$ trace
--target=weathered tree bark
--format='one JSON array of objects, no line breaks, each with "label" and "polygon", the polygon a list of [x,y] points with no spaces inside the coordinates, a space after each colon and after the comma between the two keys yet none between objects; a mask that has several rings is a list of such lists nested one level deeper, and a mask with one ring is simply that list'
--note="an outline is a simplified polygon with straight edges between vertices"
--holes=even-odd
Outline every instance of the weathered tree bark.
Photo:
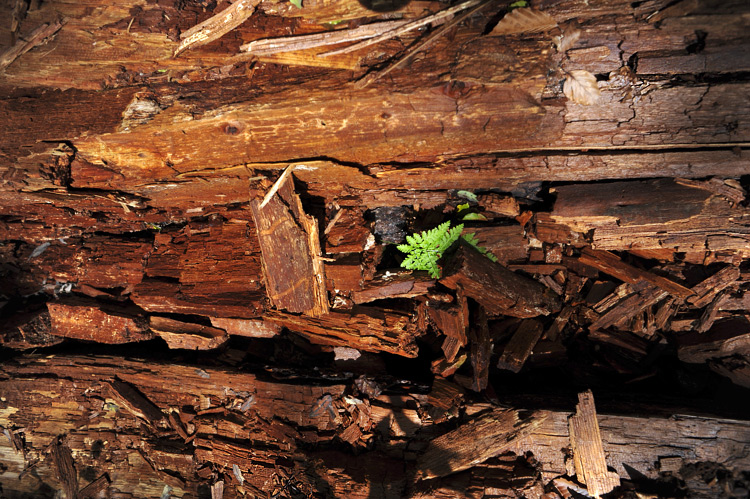
[{"label": "weathered tree bark", "polygon": [[[351,53],[317,57],[334,46],[254,56],[239,49],[253,40],[328,32],[375,22],[415,19],[448,7],[440,2],[414,1],[386,14],[353,0],[305,0],[301,8],[285,2],[94,0],[73,3],[13,1],[0,4],[0,95],[0,427],[0,494],[13,497],[209,497],[566,497],[570,489],[597,494],[623,483],[615,491],[712,497],[741,495],[750,469],[750,424],[730,399],[746,398],[750,384],[747,159],[750,142],[750,4],[741,0],[607,2],[541,0],[530,4],[553,18],[556,28],[503,36],[485,36],[509,6],[490,1],[404,64],[366,87],[360,82],[391,65],[436,30],[414,31]],[[391,244],[446,220],[460,224],[466,208],[483,221],[463,221],[497,264],[461,242],[441,259],[442,277],[395,269],[403,257]],[[629,416],[595,408],[586,388],[620,390],[624,382],[660,397],[675,391],[682,410],[631,403]],[[247,7],[248,20],[208,44],[180,43],[196,24],[210,29],[212,16]],[[591,106],[566,98],[562,83],[578,70],[592,74],[601,95]]]}]

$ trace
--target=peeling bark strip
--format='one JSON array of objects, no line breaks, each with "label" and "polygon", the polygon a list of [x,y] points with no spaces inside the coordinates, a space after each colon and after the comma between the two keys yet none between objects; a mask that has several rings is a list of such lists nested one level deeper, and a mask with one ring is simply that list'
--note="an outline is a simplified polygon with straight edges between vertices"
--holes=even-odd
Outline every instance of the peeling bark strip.
[{"label": "peeling bark strip", "polygon": [[[278,190],[262,203],[258,200],[251,201],[251,206],[263,258],[262,258],[267,294],[273,305],[278,308],[293,313],[302,313],[315,317],[325,314],[328,310],[328,306],[323,265],[320,259],[320,247],[317,224],[314,218],[305,213],[298,195],[294,191],[292,180],[281,181],[273,186]],[[291,166],[284,172],[289,174]]]},{"label": "peeling bark strip", "polygon": [[207,44],[221,37],[239,26],[249,18],[253,13],[260,0],[236,0],[235,2],[218,14],[197,25],[182,33],[180,37],[182,40],[176,49],[173,56],[175,57],[185,50],[190,48]]},{"label": "peeling bark strip", "polygon": [[618,474],[608,471],[598,422],[594,405],[593,395],[591,391],[579,393],[579,402],[576,408],[576,415],[569,417],[570,438],[578,481],[587,485],[588,493],[597,498],[611,491],[621,483]]},{"label": "peeling bark strip", "polygon": [[417,461],[417,478],[424,479],[446,476],[471,467],[499,455],[508,450],[519,440],[537,428],[546,417],[545,413],[537,412],[521,419],[518,411],[511,409],[497,409],[461,426],[457,429],[432,440],[423,454]]}]

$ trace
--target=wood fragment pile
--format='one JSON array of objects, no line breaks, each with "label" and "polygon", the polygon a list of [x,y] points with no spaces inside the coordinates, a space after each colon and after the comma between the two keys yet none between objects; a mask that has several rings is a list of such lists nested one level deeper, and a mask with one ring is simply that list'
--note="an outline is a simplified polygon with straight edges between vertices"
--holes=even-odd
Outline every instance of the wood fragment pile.
[{"label": "wood fragment pile", "polygon": [[[563,2],[540,1],[517,9],[491,2],[412,2],[391,13],[372,12],[355,0],[328,2],[197,1],[44,3],[17,1],[1,7],[11,25],[0,27],[0,307],[0,495],[11,497],[351,497],[524,497],[554,499],[581,496],[741,497],[750,487],[750,423],[741,404],[750,389],[750,208],[748,176],[750,61],[747,2]],[[438,261],[440,275],[401,268],[405,237],[446,223],[463,224],[493,260],[461,237]]]}]

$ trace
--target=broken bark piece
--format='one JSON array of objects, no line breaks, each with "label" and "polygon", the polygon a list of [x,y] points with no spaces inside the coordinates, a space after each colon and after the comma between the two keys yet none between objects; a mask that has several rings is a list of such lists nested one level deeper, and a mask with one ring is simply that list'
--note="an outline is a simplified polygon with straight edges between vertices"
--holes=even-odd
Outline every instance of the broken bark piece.
[{"label": "broken bark piece", "polygon": [[518,202],[513,196],[502,196],[498,194],[491,193],[478,196],[478,203],[486,211],[495,214],[510,217],[516,217],[520,214],[520,210]]},{"label": "broken bark piece", "polygon": [[363,306],[358,306],[349,311],[343,312],[333,311],[318,317],[301,316],[272,311],[266,313],[264,320],[284,327],[304,337],[309,341],[316,344],[334,346],[343,346],[369,352],[386,352],[407,357],[416,357],[418,349],[415,342],[418,332],[410,316],[398,312]]},{"label": "broken bark piece", "polygon": [[58,480],[63,484],[67,497],[73,498],[78,497],[78,478],[71,450],[62,437],[57,437],[51,446],[51,455],[56,468]]},{"label": "broken bark piece", "polygon": [[557,312],[560,308],[560,299],[540,283],[512,272],[498,264],[489,260],[470,245],[459,239],[459,248],[445,266],[443,276],[438,282],[452,289],[462,288],[466,296],[471,297],[483,306],[489,315],[508,315],[521,318],[528,318]]},{"label": "broken bark piece", "polygon": [[577,233],[590,233],[591,245],[601,250],[628,251],[632,249],[671,249],[675,251],[688,253],[729,250],[746,255],[748,236],[748,209],[741,206],[731,207],[725,197],[676,183],[673,179],[658,179],[645,181],[622,181],[594,185],[584,184],[555,187],[558,194],[553,212],[549,218],[539,217],[537,221],[537,234],[545,233],[544,225],[550,222],[564,224]]},{"label": "broken bark piece", "polygon": [[488,382],[490,358],[492,354],[492,346],[486,314],[481,306],[479,306],[469,328],[470,346],[470,357],[472,368],[472,390],[479,392],[487,388]]},{"label": "broken bark piece", "polygon": [[469,326],[468,308],[460,305],[453,305],[448,307],[443,306],[439,307],[433,306],[428,306],[427,313],[431,323],[436,329],[447,337],[455,340],[458,347],[463,347],[468,343],[467,330]]},{"label": "broken bark piece", "polygon": [[162,313],[192,314],[213,317],[257,318],[261,316],[263,307],[262,303],[263,297],[257,292],[234,292],[230,293],[218,292],[214,289],[205,289],[199,286],[185,286],[174,282],[155,279],[146,279],[135,287],[131,296],[132,301],[147,312]]},{"label": "broken bark piece", "polygon": [[435,280],[423,275],[416,275],[411,272],[399,272],[395,273],[387,272],[365,283],[360,290],[356,290],[352,292],[352,298],[355,304],[361,304],[380,299],[389,298],[411,298],[426,294],[429,288],[435,285]]},{"label": "broken bark piece", "polygon": [[585,484],[590,495],[598,497],[611,491],[620,484],[619,474],[608,471],[592,392],[587,391],[579,394],[579,401],[576,407],[576,415],[569,417],[570,441],[573,453],[577,478],[580,482]]},{"label": "broken bark piece", "polygon": [[172,349],[207,350],[217,348],[227,342],[229,337],[225,330],[199,324],[184,322],[164,317],[152,316],[149,322],[150,329],[163,339],[168,345]]},{"label": "broken bark piece", "polygon": [[367,246],[372,234],[364,218],[362,210],[348,207],[340,208],[328,224],[325,230],[325,250],[327,254],[354,252],[359,253],[363,252]]},{"label": "broken bark piece", "polygon": [[687,303],[697,308],[702,308],[712,302],[717,294],[733,284],[740,278],[740,269],[736,266],[730,265],[723,268],[711,276],[705,279],[691,288],[694,294],[687,299]]},{"label": "broken bark piece", "polygon": [[260,320],[238,319],[231,318],[211,317],[210,319],[213,326],[225,330],[229,335],[242,336],[256,338],[271,338],[279,334],[282,328],[278,325]]},{"label": "broken bark piece", "polygon": [[582,263],[596,268],[601,271],[625,282],[632,284],[641,281],[646,281],[666,291],[675,296],[682,298],[686,298],[694,294],[691,290],[666,278],[635,267],[624,262],[616,255],[607,251],[594,250],[590,248],[584,248],[579,259]]},{"label": "broken bark piece", "polygon": [[305,213],[298,195],[294,191],[292,178],[288,181],[277,184],[278,190],[274,196],[269,198],[266,205],[262,207],[259,200],[252,201],[251,205],[261,249],[266,291],[271,303],[279,309],[294,313],[302,313],[312,316],[320,316],[328,311],[323,265],[320,259],[320,251],[317,224],[314,218]]},{"label": "broken bark piece", "polygon": [[[278,38],[267,38],[253,41],[240,46],[240,51],[249,53],[256,56],[264,56],[278,53],[303,50],[353,41],[357,41],[374,37],[404,25],[410,21],[404,20],[393,20],[366,24],[355,28],[296,36],[289,36]],[[322,54],[318,57],[326,57],[331,54]]]},{"label": "broken bark piece", "polygon": [[516,442],[532,431],[546,418],[546,413],[534,412],[521,419],[517,410],[496,409],[469,422],[450,432],[431,440],[424,453],[418,458],[416,476],[422,480],[449,475],[471,467],[501,454],[511,448]]},{"label": "broken bark piece", "polygon": [[52,333],[57,336],[92,341],[100,343],[117,344],[148,340],[154,337],[153,333],[149,331],[147,320],[136,307],[121,307],[100,303],[93,300],[73,298],[46,303],[50,316]]},{"label": "broken bark piece", "polygon": [[704,333],[709,330],[716,320],[723,302],[726,297],[726,291],[722,291],[717,294],[713,300],[704,310],[700,318],[695,326],[696,331],[700,333]]},{"label": "broken bark piece", "polygon": [[219,13],[183,32],[180,36],[182,40],[174,52],[173,57],[175,57],[183,51],[193,47],[204,45],[223,36],[243,23],[252,15],[259,0],[237,0]]},{"label": "broken bark piece", "polygon": [[165,417],[161,410],[130,384],[115,378],[109,381],[105,381],[104,384],[109,390],[109,396],[113,398],[118,404],[124,407],[134,415],[151,424],[155,424],[164,419]]},{"label": "broken bark piece", "polygon": [[[519,326],[505,347],[497,363],[497,368],[509,370],[516,373],[520,371],[531,353],[534,347],[541,337],[543,332],[543,325],[538,321],[533,319],[529,319],[521,322]],[[567,306],[565,310],[570,308]]]},{"label": "broken bark piece", "polygon": [[644,289],[631,295],[626,298],[622,299],[619,303],[593,322],[589,327],[590,331],[607,328],[618,323],[621,323],[633,317],[652,305],[658,302],[667,296],[668,292],[650,285]]}]

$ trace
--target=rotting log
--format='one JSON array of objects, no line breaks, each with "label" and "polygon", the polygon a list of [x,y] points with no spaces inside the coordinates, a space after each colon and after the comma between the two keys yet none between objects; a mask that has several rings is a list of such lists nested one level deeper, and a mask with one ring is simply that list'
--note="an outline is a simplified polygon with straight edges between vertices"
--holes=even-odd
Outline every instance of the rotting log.
[{"label": "rotting log", "polygon": [[[397,70],[364,89],[356,81],[399,58],[424,36],[418,31],[354,53],[324,58],[312,51],[251,57],[238,49],[254,39],[347,29],[368,22],[414,18],[446,8],[438,2],[412,2],[393,13],[375,13],[357,1],[306,0],[300,9],[287,2],[259,2],[255,14],[227,35],[174,57],[181,35],[230,6],[226,2],[87,0],[79,3],[21,2],[0,6],[0,19],[14,19],[10,30],[0,25],[0,60],[9,61],[0,76],[0,338],[6,358],[0,370],[3,494],[129,497],[295,495],[350,497],[468,497],[564,494],[567,487],[586,492],[570,460],[569,410],[533,407],[536,427],[515,436],[496,423],[499,414],[525,419],[524,404],[498,409],[523,374],[544,365],[565,374],[531,382],[535,390],[605,383],[611,375],[633,387],[659,375],[658,359],[679,365],[672,386],[692,409],[659,417],[631,402],[627,418],[597,409],[603,454],[624,485],[639,491],[682,480],[674,496],[710,497],[748,485],[748,422],[719,417],[735,410],[693,394],[696,385],[739,400],[747,397],[705,371],[691,378],[688,371],[705,367],[738,385],[748,386],[747,180],[749,139],[747,2],[597,2],[544,0],[533,3],[560,26],[550,32],[496,37],[482,36],[506,6],[492,3]],[[500,263],[477,254],[455,291],[421,275],[392,272],[398,261],[377,231],[380,223],[407,233],[454,216],[463,204],[489,219],[470,229]],[[572,71],[595,74],[601,99],[589,107],[564,98],[563,82]],[[267,274],[286,266],[303,268],[306,288],[290,302],[279,298],[299,281],[285,272],[280,287]],[[263,217],[257,201],[287,167],[294,176]],[[110,344],[158,337],[146,343],[117,345],[141,358],[84,355]],[[295,252],[272,230],[280,220],[299,230]],[[496,361],[521,372],[507,383],[495,369]],[[476,435],[488,422],[497,439],[486,446]],[[50,347],[37,357],[15,351]],[[479,193],[476,202],[458,194],[461,190]],[[455,278],[449,265],[441,282]]]},{"label": "rotting log", "polygon": [[[295,476],[300,488],[353,497],[391,497],[416,487],[440,488],[455,479],[482,490],[483,469],[516,460],[503,452],[532,452],[535,460],[543,465],[540,471],[529,465],[531,482],[565,474],[568,419],[574,411],[541,411],[525,416],[512,409],[487,410],[487,404],[469,405],[466,420],[458,420],[456,429],[433,424],[430,417],[399,402],[402,397],[346,395],[351,380],[310,385],[263,380],[256,375],[175,363],[161,364],[119,357],[51,356],[24,356],[2,366],[0,385],[5,398],[0,411],[0,424],[11,435],[20,435],[20,440],[3,440],[5,492],[46,492],[74,483],[62,475],[47,455],[50,444],[61,442],[73,451],[71,463],[81,489],[107,473],[110,493],[159,496],[166,483],[179,496],[198,494],[202,476],[225,482],[225,497],[239,497],[242,493],[268,494],[282,476]],[[659,477],[659,458],[681,458],[684,474],[690,466],[713,461],[730,474],[750,466],[750,425],[746,422],[691,416],[616,416],[598,414],[606,461],[622,476],[633,470],[652,480]],[[352,424],[358,426],[365,441],[376,437],[377,444],[355,457],[329,447],[337,438],[343,438]],[[492,445],[476,450],[483,429],[497,433],[498,439]],[[427,411],[431,399],[414,393],[414,402]],[[403,461],[403,439],[412,442],[412,449]],[[364,465],[375,466],[368,478],[360,469]],[[419,484],[418,479],[437,476],[444,478]],[[478,466],[467,476],[460,472],[473,464]],[[703,445],[696,447],[688,442],[700,438]],[[313,443],[320,451],[303,450]],[[235,464],[245,480],[240,484]],[[508,490],[524,485],[506,484]],[[455,454],[450,446],[460,441]]]}]

